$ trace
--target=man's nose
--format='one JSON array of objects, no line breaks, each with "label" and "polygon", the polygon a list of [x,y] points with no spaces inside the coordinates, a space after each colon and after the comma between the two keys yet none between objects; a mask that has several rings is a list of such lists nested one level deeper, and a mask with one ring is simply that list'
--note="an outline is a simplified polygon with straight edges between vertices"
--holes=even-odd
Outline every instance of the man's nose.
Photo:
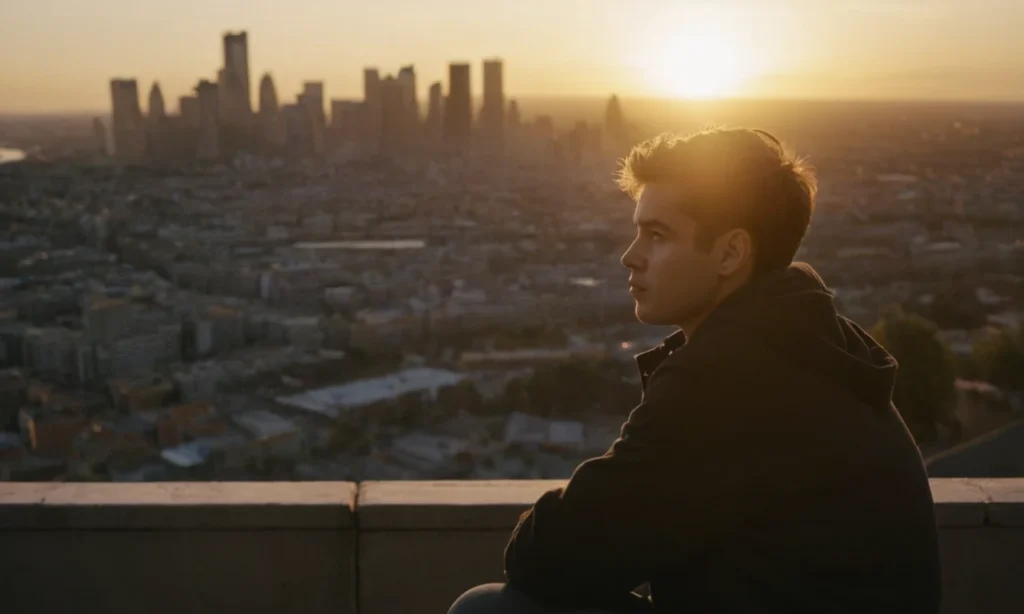
[{"label": "man's nose", "polygon": [[621,257],[620,261],[623,266],[629,269],[635,269],[640,268],[641,260],[642,260],[637,253],[635,240],[626,250]]}]

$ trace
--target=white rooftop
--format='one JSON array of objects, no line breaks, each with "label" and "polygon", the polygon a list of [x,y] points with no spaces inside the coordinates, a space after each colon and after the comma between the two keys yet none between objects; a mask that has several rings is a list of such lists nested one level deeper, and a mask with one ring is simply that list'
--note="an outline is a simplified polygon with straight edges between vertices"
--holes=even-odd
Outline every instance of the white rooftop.
[{"label": "white rooftop", "polygon": [[258,439],[267,439],[284,434],[298,431],[296,425],[285,418],[266,410],[254,410],[233,416],[233,421],[240,427]]},{"label": "white rooftop", "polygon": [[383,377],[360,380],[342,385],[310,390],[296,395],[280,396],[275,399],[279,403],[336,418],[340,415],[342,409],[350,409],[398,397],[409,392],[422,391],[433,391],[459,383],[467,377],[463,374],[452,371],[430,368],[419,367],[406,369]]}]

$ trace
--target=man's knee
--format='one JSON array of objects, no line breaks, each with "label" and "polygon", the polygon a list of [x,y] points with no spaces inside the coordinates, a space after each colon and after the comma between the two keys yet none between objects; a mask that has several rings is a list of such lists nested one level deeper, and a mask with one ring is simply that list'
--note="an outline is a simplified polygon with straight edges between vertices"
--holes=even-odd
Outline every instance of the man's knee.
[{"label": "man's knee", "polygon": [[470,589],[461,595],[450,607],[448,614],[498,614],[511,611],[506,602],[511,597],[505,589],[505,585],[498,583],[480,585]]}]

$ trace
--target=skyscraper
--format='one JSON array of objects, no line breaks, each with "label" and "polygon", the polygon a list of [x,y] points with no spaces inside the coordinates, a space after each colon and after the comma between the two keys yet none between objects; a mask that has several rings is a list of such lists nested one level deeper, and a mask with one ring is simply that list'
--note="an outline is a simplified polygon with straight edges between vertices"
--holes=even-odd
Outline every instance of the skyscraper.
[{"label": "skyscraper", "polygon": [[381,112],[380,89],[380,79],[378,70],[374,68],[364,68],[364,102],[366,106],[366,122],[362,139],[367,149],[374,150],[378,147],[380,139]]},{"label": "skyscraper", "polygon": [[155,82],[150,89],[146,121],[146,148],[147,156],[151,159],[161,159],[166,158],[169,151],[169,136],[166,132],[167,124],[163,97],[159,84]]},{"label": "skyscraper", "polygon": [[445,142],[453,153],[460,155],[468,154],[468,149],[472,125],[472,117],[470,81],[470,65],[465,63],[451,63],[449,67],[449,91],[444,110],[444,132]]},{"label": "skyscraper", "polygon": [[184,126],[197,129],[200,123],[200,118],[199,101],[198,96],[183,96],[179,98],[179,112]]},{"label": "skyscraper", "polygon": [[199,116],[196,152],[196,157],[201,160],[210,160],[218,158],[220,154],[219,112],[218,85],[207,80],[201,80],[196,88]]},{"label": "skyscraper", "polygon": [[403,104],[405,106],[411,126],[416,126],[419,122],[419,111],[417,95],[415,70],[412,64],[401,68],[398,77],[398,81],[402,90]]},{"label": "skyscraper", "polygon": [[299,102],[307,108],[310,115],[312,147],[314,155],[324,154],[325,148],[326,126],[326,115],[324,109],[324,93],[323,82],[311,82],[303,83],[303,91],[298,98]]},{"label": "skyscraper", "polygon": [[517,101],[513,99],[509,101],[508,110],[506,117],[506,125],[505,136],[506,146],[514,152],[521,149],[522,130],[521,123],[521,115]]},{"label": "skyscraper", "polygon": [[247,33],[243,31],[236,34],[228,32],[223,35],[223,66],[218,72],[218,112],[221,123],[220,130],[220,148],[223,153],[230,155],[237,151],[250,148],[251,142],[252,112],[250,82],[248,60]]},{"label": "skyscraper", "polygon": [[228,32],[223,35],[224,69],[228,82],[231,110],[232,114],[238,114],[238,119],[247,118],[251,113],[251,95],[248,58],[247,32],[243,31],[236,34]]},{"label": "skyscraper", "polygon": [[263,75],[260,84],[259,107],[258,112],[261,114],[276,114],[279,110],[279,105],[275,87],[271,75],[267,73]]},{"label": "skyscraper", "polygon": [[500,150],[503,144],[504,136],[504,124],[505,120],[503,82],[503,64],[500,59],[484,61],[484,94],[480,117],[481,135],[488,148]]},{"label": "skyscraper", "polygon": [[152,123],[165,117],[165,108],[163,96],[158,82],[154,82],[149,93],[148,118]]},{"label": "skyscraper", "polygon": [[258,115],[257,119],[258,133],[258,141],[262,149],[277,149],[285,146],[285,125],[280,110],[275,87],[270,73],[263,75],[260,82]]},{"label": "skyscraper", "polygon": [[332,148],[336,148],[355,143],[359,141],[365,121],[365,105],[364,101],[343,100],[333,99],[331,103],[331,110],[330,139]]},{"label": "skyscraper", "polygon": [[381,126],[381,134],[378,150],[382,154],[394,156],[406,153],[409,142],[409,121],[406,88],[402,81],[389,75],[380,82],[380,95],[382,111]]},{"label": "skyscraper", "polygon": [[612,94],[606,106],[604,121],[604,130],[608,137],[609,144],[615,152],[629,146],[629,141],[628,128],[626,122],[618,97]]},{"label": "skyscraper", "polygon": [[124,162],[138,162],[143,159],[145,152],[146,136],[143,118],[139,103],[138,90],[136,80],[132,79],[111,79],[112,110],[112,129],[114,137],[114,152],[117,158]]},{"label": "skyscraper", "polygon": [[440,141],[442,133],[443,103],[443,96],[442,83],[436,82],[429,87],[428,108],[425,123],[425,133],[428,141],[432,143],[436,143]]},{"label": "skyscraper", "polygon": [[108,153],[106,126],[100,117],[95,117],[92,124],[93,130],[94,145],[97,152],[101,155],[107,155]]}]

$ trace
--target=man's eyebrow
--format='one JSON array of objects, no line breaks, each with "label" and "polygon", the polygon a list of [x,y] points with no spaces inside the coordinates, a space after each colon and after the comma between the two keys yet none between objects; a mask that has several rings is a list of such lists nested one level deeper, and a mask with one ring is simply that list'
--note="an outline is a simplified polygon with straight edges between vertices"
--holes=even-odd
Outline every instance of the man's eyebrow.
[{"label": "man's eyebrow", "polygon": [[637,219],[635,216],[633,220],[634,225],[643,228],[658,228],[666,231],[671,230],[670,226],[659,220],[652,218]]}]

